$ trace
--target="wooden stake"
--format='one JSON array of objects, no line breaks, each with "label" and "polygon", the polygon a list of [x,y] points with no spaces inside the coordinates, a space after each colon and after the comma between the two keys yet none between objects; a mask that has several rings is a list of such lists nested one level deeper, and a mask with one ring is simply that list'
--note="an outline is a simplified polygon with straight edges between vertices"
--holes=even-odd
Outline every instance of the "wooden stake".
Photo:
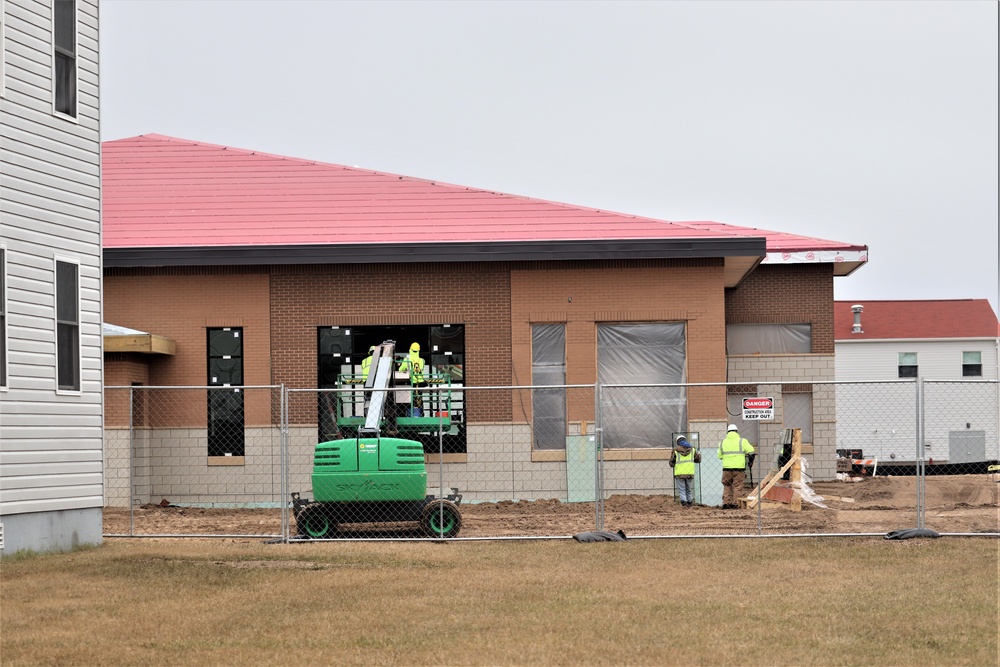
[{"label": "wooden stake", "polygon": [[800,490],[802,481],[801,454],[801,429],[793,429],[792,450],[792,459],[793,463],[790,474],[790,480],[793,490],[793,494],[790,506],[793,511],[801,511],[801,494]]}]

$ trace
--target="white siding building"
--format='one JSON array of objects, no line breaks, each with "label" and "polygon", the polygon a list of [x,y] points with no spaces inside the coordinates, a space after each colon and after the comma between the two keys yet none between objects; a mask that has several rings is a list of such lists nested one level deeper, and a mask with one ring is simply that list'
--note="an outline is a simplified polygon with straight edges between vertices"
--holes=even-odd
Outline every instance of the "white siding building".
[{"label": "white siding building", "polygon": [[[863,449],[864,457],[887,461],[909,462],[915,460],[917,403],[916,378],[923,383],[924,442],[928,458],[940,463],[967,463],[1000,458],[1000,399],[998,395],[998,320],[987,299],[965,300],[835,302],[836,380],[860,383],[837,386],[837,424],[838,448]],[[891,381],[899,384],[859,384]]]},{"label": "white siding building", "polygon": [[0,519],[3,556],[27,549],[42,551],[59,550],[101,542],[103,494],[102,465],[103,420],[102,399],[100,143],[98,77],[98,0],[0,0],[0,223]]}]

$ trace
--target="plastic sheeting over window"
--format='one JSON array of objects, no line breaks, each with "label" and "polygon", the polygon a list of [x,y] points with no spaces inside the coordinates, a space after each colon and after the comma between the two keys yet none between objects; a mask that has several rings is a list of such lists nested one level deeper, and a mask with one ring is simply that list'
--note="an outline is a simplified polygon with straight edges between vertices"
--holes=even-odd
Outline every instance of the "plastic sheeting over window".
[{"label": "plastic sheeting over window", "polygon": [[[598,376],[600,384],[677,384],[686,382],[686,354],[685,325],[681,323],[645,323],[641,324],[599,324],[597,328],[598,340]],[[669,447],[672,432],[687,432],[686,391],[684,387],[616,387],[602,390],[602,407],[603,444],[605,448],[636,448]]]},{"label": "plastic sheeting over window", "polygon": [[737,324],[727,326],[727,354],[790,354],[811,352],[811,324]]},{"label": "plastic sheeting over window", "polygon": [[803,443],[813,443],[812,427],[813,419],[812,393],[783,393],[782,398],[784,405],[784,428],[801,428],[801,439]]},{"label": "plastic sheeting over window", "polygon": [[[566,377],[565,346],[565,324],[537,324],[532,326],[532,385],[564,385]],[[557,389],[532,389],[533,439],[535,449],[566,449],[566,391],[562,388]]]}]

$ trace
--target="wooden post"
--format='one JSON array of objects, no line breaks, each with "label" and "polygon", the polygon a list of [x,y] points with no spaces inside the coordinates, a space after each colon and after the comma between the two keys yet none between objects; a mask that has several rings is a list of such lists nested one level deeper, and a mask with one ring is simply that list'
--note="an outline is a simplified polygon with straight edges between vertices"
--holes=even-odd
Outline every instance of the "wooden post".
[{"label": "wooden post", "polygon": [[801,456],[801,429],[795,428],[793,431],[791,459],[793,463],[790,472],[790,482],[793,489],[793,494],[790,507],[793,511],[801,511],[801,494],[800,490],[802,481]]}]

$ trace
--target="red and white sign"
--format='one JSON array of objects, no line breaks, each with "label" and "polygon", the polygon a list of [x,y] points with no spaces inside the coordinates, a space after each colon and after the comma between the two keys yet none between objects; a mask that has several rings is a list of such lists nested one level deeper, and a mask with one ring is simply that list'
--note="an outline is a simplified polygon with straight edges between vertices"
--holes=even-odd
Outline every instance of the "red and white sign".
[{"label": "red and white sign", "polygon": [[774,407],[773,398],[769,397],[753,397],[742,399],[742,417],[743,421],[754,420],[770,421],[774,419]]}]

